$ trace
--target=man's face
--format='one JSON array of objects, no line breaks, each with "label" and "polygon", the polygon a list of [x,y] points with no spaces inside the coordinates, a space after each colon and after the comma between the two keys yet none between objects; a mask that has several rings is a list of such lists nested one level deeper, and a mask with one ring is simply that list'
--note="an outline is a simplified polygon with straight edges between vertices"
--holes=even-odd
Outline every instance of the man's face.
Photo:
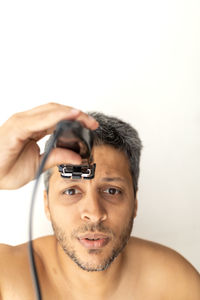
[{"label": "man's face", "polygon": [[91,180],[80,179],[82,180],[63,179],[55,166],[54,170],[49,182],[49,195],[45,197],[45,209],[47,216],[51,221],[56,238],[64,251],[74,262],[83,269],[89,271],[98,271],[105,270],[126,245],[131,233],[133,223],[133,219],[136,214],[137,206],[137,201],[134,197],[132,178],[129,169],[129,162],[125,155],[121,152],[108,145],[94,147],[93,155],[96,166],[95,177]]}]

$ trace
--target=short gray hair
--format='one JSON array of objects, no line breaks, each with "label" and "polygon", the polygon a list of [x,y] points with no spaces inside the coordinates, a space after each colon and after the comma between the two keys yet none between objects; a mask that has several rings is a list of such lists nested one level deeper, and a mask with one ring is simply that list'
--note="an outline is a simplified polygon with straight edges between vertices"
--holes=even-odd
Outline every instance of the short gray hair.
[{"label": "short gray hair", "polygon": [[[121,151],[125,154],[129,161],[130,165],[130,172],[132,176],[133,186],[134,190],[134,194],[136,194],[138,187],[138,181],[140,168],[139,166],[142,147],[142,143],[139,137],[138,133],[129,123],[125,122],[118,118],[111,116],[106,115],[102,113],[96,112],[89,112],[88,114],[94,118],[99,122],[99,126],[94,132],[93,130],[94,136],[94,146],[103,145],[109,145]],[[44,173],[44,182],[45,188],[48,193],[49,184],[49,180],[52,173],[51,168]],[[47,150],[49,139],[45,145],[45,152]]]}]

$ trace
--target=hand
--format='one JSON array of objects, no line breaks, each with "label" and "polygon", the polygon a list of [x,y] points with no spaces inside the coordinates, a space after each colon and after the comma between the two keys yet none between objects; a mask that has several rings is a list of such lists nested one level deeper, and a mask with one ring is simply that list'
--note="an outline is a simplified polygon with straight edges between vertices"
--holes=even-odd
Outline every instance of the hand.
[{"label": "hand", "polygon": [[[43,157],[40,153],[40,149],[37,143],[40,139],[54,131],[57,123],[62,120],[78,120],[87,128],[93,130],[98,127],[98,123],[92,118],[79,110],[76,110],[71,107],[54,103],[49,103],[24,112],[17,113],[9,118],[0,128],[0,189],[16,189],[24,185],[35,178],[36,173]],[[49,156],[45,165],[44,171],[54,166],[68,162],[71,164],[81,164],[81,157],[76,153],[68,149],[54,148]]]}]

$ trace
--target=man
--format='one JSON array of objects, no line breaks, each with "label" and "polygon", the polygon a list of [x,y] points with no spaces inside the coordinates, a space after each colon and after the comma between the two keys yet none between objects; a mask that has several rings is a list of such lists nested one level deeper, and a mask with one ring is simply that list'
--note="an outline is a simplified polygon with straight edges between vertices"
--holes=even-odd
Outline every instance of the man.
[{"label": "man", "polygon": [[[65,179],[60,176],[57,166],[61,164],[69,164],[80,165],[82,160],[78,154],[68,149],[55,148],[51,153],[45,165],[45,180],[44,203],[47,217],[51,222],[55,235],[39,238],[33,241],[34,255],[43,299],[83,299],[108,300],[112,299],[157,300],[200,300],[200,276],[193,266],[175,251],[158,244],[136,238],[130,236],[133,222],[137,212],[137,183],[139,172],[139,162],[141,147],[141,143],[136,131],[129,125],[115,118],[107,117],[101,114],[93,114],[93,117],[70,107],[53,103],[49,103],[25,112],[16,114],[0,127],[0,137],[1,141],[0,150],[0,189],[17,189],[33,179],[42,159],[37,141],[46,135],[53,132],[57,123],[63,119],[77,120],[89,129],[94,130],[95,142],[93,149],[93,157],[96,164],[95,176],[92,180],[74,179]],[[27,300],[35,299],[35,295],[30,271],[27,247],[26,243],[18,246],[0,245],[0,282],[1,300]]]}]

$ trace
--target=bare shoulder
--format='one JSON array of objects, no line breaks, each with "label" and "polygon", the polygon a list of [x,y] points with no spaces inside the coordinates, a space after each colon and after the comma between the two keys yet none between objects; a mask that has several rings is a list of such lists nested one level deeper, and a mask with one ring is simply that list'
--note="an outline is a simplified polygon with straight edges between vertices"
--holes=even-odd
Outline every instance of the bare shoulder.
[{"label": "bare shoulder", "polygon": [[15,289],[19,291],[24,290],[24,284],[28,288],[31,281],[28,269],[28,257],[26,253],[24,245],[16,246],[12,246],[4,244],[0,244],[0,271],[1,269],[0,276],[0,299],[15,299],[14,293]]},{"label": "bare shoulder", "polygon": [[141,272],[141,282],[145,282],[145,284],[151,288],[160,289],[160,293],[166,291],[169,299],[184,300],[200,300],[200,275],[196,269],[181,255],[179,253],[172,249],[157,243],[137,238],[130,238],[129,247],[129,254],[137,258],[138,268]]},{"label": "bare shoulder", "polygon": [[[10,298],[16,299],[13,297],[15,296],[11,297],[12,292],[16,290],[20,291],[24,294],[32,292],[32,280],[29,260],[28,247],[28,243],[24,243],[16,246],[12,246],[4,244],[0,244],[0,292],[2,299],[12,299]],[[35,259],[36,261],[36,266],[39,271],[43,270],[42,247],[49,238],[39,238],[33,241]],[[43,275],[41,271],[41,276]]]},{"label": "bare shoulder", "polygon": [[1,273],[0,277],[5,276],[10,265],[13,265],[14,260],[15,262],[16,254],[15,256],[17,247],[5,244],[0,244],[0,263]]},{"label": "bare shoulder", "polygon": [[0,244],[0,268],[1,270],[0,275],[1,283],[9,278],[11,280],[13,275],[16,279],[16,275],[19,271],[22,272],[27,269],[28,265],[28,249],[27,244],[23,244],[16,246],[12,246],[4,244]]}]

